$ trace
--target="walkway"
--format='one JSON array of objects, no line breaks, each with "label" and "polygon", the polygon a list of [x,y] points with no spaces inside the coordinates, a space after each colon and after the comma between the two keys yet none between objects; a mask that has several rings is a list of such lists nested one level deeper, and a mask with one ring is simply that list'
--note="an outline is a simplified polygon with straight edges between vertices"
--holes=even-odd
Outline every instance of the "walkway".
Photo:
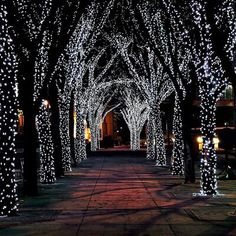
[{"label": "walkway", "polygon": [[33,236],[45,236],[49,235],[56,236],[114,236],[118,235],[127,236],[137,236],[178,235],[182,236],[207,235],[236,235],[236,186],[235,181],[220,181],[220,190],[225,196],[214,198],[198,198],[192,196],[192,192],[199,192],[199,183],[193,184],[182,184],[182,180],[169,174],[168,169],[154,167],[154,163],[145,159],[140,153],[131,155],[124,152],[114,153],[106,152],[106,157],[101,153],[91,157],[82,163],[81,166],[53,185],[40,186],[41,191],[39,196],[32,199],[25,199],[21,204],[19,216],[11,218],[0,218],[0,235],[5,236],[26,235]]}]

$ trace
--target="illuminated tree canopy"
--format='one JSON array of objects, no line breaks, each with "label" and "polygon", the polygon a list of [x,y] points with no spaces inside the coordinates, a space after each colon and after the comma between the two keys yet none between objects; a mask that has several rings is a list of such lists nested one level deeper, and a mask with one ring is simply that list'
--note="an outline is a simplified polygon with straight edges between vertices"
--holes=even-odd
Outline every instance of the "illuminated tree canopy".
[{"label": "illuminated tree canopy", "polygon": [[149,114],[149,108],[148,104],[146,100],[140,96],[140,91],[136,91],[135,86],[131,86],[123,88],[122,87],[121,96],[123,99],[124,106],[121,110],[121,113],[129,129],[130,133],[130,149],[134,151],[140,150],[140,136],[144,126],[148,118]]},{"label": "illuminated tree canopy", "polygon": [[[23,189],[24,195],[33,196],[38,194],[38,179],[43,183],[54,183],[56,179],[87,158],[84,128],[86,123],[91,131],[91,150],[95,151],[100,148],[100,127],[106,115],[118,107],[130,131],[131,150],[140,149],[140,133],[146,123],[147,131],[147,158],[155,160],[156,166],[167,166],[167,160],[162,111],[163,104],[170,102],[174,103],[172,131],[174,140],[171,159],[171,170],[173,175],[185,175],[185,182],[195,182],[193,143],[191,139],[192,113],[193,102],[198,93],[200,101],[200,114],[201,132],[203,139],[203,149],[201,155],[201,178],[200,195],[218,195],[216,172],[217,157],[214,142],[216,134],[216,104],[227,85],[231,84],[236,90],[236,2],[232,0],[213,1],[201,0],[182,1],[172,0],[147,1],[121,0],[89,1],[67,0],[63,1],[53,0],[38,1],[34,0],[2,0],[0,4],[0,91],[1,95],[0,110],[0,184],[1,188],[0,199],[0,216],[13,215],[17,210],[18,201],[14,171],[15,167],[17,116],[17,108],[23,109],[24,118],[24,152]],[[36,149],[40,144],[40,176],[38,172]]]}]

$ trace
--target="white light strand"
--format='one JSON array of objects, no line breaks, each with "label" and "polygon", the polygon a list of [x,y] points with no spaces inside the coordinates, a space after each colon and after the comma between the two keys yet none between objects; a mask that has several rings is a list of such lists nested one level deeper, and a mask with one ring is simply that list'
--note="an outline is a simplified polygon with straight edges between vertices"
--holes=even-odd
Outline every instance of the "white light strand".
[{"label": "white light strand", "polygon": [[[132,42],[130,40],[125,38],[121,35],[116,35],[112,43],[120,49],[121,55],[127,66],[130,74],[133,78],[135,83],[137,84],[147,101],[150,109],[149,118],[148,130],[153,133],[147,136],[149,141],[147,150],[147,158],[153,158],[156,154],[156,166],[166,166],[166,153],[165,149],[164,136],[162,128],[162,124],[160,106],[163,101],[169,96],[171,95],[174,90],[173,84],[163,72],[163,68],[156,57],[153,50],[148,47],[143,47],[132,54],[128,52],[129,46]],[[146,54],[148,56],[148,60],[144,59]],[[153,153],[148,153],[149,151],[152,152],[155,150],[155,154]],[[155,148],[150,146],[155,144]]]},{"label": "white light strand", "polygon": [[143,128],[148,118],[149,114],[149,109],[147,101],[143,99],[139,96],[138,91],[134,91],[131,87],[128,87],[121,90],[122,97],[124,101],[125,107],[121,109],[121,113],[129,129],[130,133],[130,149],[134,151],[140,150],[140,135]]},{"label": "white light strand", "polygon": [[[146,29],[150,37],[152,43],[157,50],[156,54],[158,58],[165,65],[165,69],[168,73],[168,75],[175,86],[175,89],[181,92],[181,103],[186,99],[186,91],[185,84],[189,84],[191,82],[189,76],[189,68],[188,66],[191,59],[191,52],[189,49],[189,41],[190,43],[188,32],[183,22],[182,16],[178,12],[174,6],[172,2],[161,1],[163,2],[159,5],[151,6],[147,3],[138,4],[137,6],[140,13]],[[172,164],[176,170],[176,168],[181,169],[181,174],[183,171],[183,165],[182,160],[184,155],[183,148],[183,140],[179,140],[183,137],[180,134],[181,123],[177,124],[177,120],[176,119],[174,129],[177,133],[176,127],[178,126],[179,135],[176,136],[176,141],[174,147],[174,156],[172,160]],[[177,167],[179,163],[181,166]],[[169,24],[168,26],[167,21]]]},{"label": "white light strand", "polygon": [[33,98],[35,102],[39,96],[44,83],[45,83],[45,80],[47,73],[49,61],[49,55],[48,55],[52,42],[52,36],[51,36],[49,31],[47,30],[43,32],[42,41],[43,42],[40,42],[38,55],[36,56],[34,70],[34,91]]},{"label": "white light strand", "polygon": [[224,77],[224,72],[222,69],[220,61],[214,53],[212,48],[211,35],[211,27],[206,21],[206,16],[205,5],[197,0],[192,0],[191,4],[194,21],[198,28],[200,36],[199,49],[194,51],[195,66],[197,70],[199,89],[199,94],[201,101],[201,109],[200,113],[201,123],[201,131],[203,138],[203,147],[201,161],[201,187],[200,194],[205,195],[214,195],[218,193],[217,188],[216,168],[217,158],[213,140],[215,136],[215,132],[216,122],[215,118],[216,108],[216,101],[220,96],[228,81]]},{"label": "white light strand", "polygon": [[180,102],[177,95],[175,95],[174,118],[173,116],[173,134],[174,138],[173,143],[173,148],[172,152],[171,165],[172,174],[174,175],[178,175],[182,176],[184,173],[184,145],[183,134],[182,113],[181,108],[179,104]]},{"label": "white light strand", "polygon": [[233,63],[235,59],[236,45],[236,18],[235,1],[233,0],[224,0],[220,3],[220,7],[217,8],[215,13],[214,15],[215,17],[217,26],[221,32],[222,33],[227,37],[227,41],[225,43],[224,48],[227,56],[232,63]]},{"label": "white light strand", "polygon": [[64,171],[72,171],[71,164],[71,150],[70,137],[69,126],[70,106],[70,101],[69,97],[65,102],[63,99],[63,95],[62,97],[59,93],[58,95],[58,99],[59,113],[59,121],[60,131],[62,150],[62,163]]},{"label": "white light strand", "polygon": [[112,99],[116,91],[114,91],[111,95],[109,92],[110,87],[106,85],[106,87],[100,90],[94,91],[94,96],[89,100],[89,104],[88,117],[91,134],[91,151],[95,151],[99,148],[100,144],[100,125],[103,119],[103,116],[108,105]]},{"label": "white light strand", "polygon": [[50,112],[50,106],[47,100],[43,100],[41,105],[39,109],[39,113],[36,117],[36,125],[38,132],[38,136],[40,148],[40,182],[46,184],[53,183],[56,181],[55,172],[55,166],[53,154],[54,151],[52,137],[51,129]]},{"label": "white light strand", "polygon": [[0,216],[8,216],[13,215],[17,212],[18,208],[18,200],[16,179],[15,170],[16,153],[15,140],[16,133],[17,127],[17,90],[16,92],[17,84],[16,78],[17,68],[16,57],[13,48],[12,40],[9,35],[9,27],[7,19],[6,4],[5,0],[2,0],[0,4],[0,23],[1,27],[0,34],[0,95],[0,151],[0,184],[1,188],[0,195]]},{"label": "white light strand", "polygon": [[108,3],[104,10],[101,14],[100,8],[100,4],[93,2],[87,10],[86,14],[82,16],[80,21],[77,26],[75,31],[66,50],[66,54],[68,58],[68,60],[65,66],[66,74],[66,78],[71,88],[71,92],[74,88],[75,92],[75,108],[77,121],[76,126],[75,150],[75,158],[78,163],[82,160],[87,158],[86,149],[85,137],[84,130],[84,120],[86,119],[88,111],[88,102],[89,96],[92,90],[89,85],[88,91],[84,86],[85,75],[90,63],[91,56],[90,54],[93,49],[98,37],[101,33],[104,26],[110,14],[112,8],[114,4],[113,0]]}]

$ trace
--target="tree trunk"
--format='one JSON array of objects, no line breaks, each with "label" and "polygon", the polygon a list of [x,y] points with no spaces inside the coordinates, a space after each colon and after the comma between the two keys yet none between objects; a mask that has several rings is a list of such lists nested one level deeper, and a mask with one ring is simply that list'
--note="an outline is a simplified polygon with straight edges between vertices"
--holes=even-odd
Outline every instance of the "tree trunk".
[{"label": "tree trunk", "polygon": [[62,159],[62,148],[60,132],[60,118],[59,120],[60,115],[58,101],[57,97],[58,97],[57,93],[57,89],[55,85],[56,84],[52,84],[50,88],[50,102],[52,115],[51,116],[52,132],[52,136],[54,148],[54,152],[55,168],[56,177],[60,177],[64,175],[64,171]]},{"label": "tree trunk", "polygon": [[135,132],[134,128],[132,124],[127,125],[129,126],[130,136],[130,149],[133,150],[134,150],[135,146],[134,148],[135,138]]},{"label": "tree trunk", "polygon": [[40,148],[40,182],[48,184],[49,183],[53,183],[56,181],[55,174],[55,168],[54,155],[53,157],[54,150],[52,138],[51,128],[50,113],[48,105],[42,104],[41,105],[39,110],[39,114],[37,116],[37,127],[39,140]]},{"label": "tree trunk", "polygon": [[100,124],[97,124],[96,128],[97,140],[97,148],[99,151],[100,147]]},{"label": "tree trunk", "polygon": [[179,102],[180,104],[180,102],[177,96],[175,99],[174,115],[173,124],[173,130],[174,138],[172,154],[171,167],[173,176],[174,175],[178,175],[182,176],[184,173],[184,148],[183,131],[182,116],[182,112]]},{"label": "tree trunk", "polygon": [[0,6],[0,23],[1,27],[0,34],[0,43],[1,47],[0,54],[0,98],[0,145],[0,216],[11,216],[16,214],[18,206],[18,201],[16,180],[15,171],[16,146],[15,145],[16,141],[17,121],[17,106],[16,89],[15,91],[16,83],[15,70],[14,66],[15,60],[14,55],[12,49],[11,41],[8,33],[8,27],[6,18],[7,16],[6,14],[5,1],[1,1]]},{"label": "tree trunk", "polygon": [[85,130],[84,125],[84,118],[80,111],[81,110],[77,110],[76,128],[76,151],[75,149],[76,156],[76,160],[78,160],[78,162],[82,162],[81,161],[86,159],[87,158],[86,151],[85,134],[84,135]]},{"label": "tree trunk", "polygon": [[59,122],[60,128],[60,132],[62,148],[62,154],[63,170],[66,171],[71,171],[71,151],[70,142],[69,129],[70,131],[69,122],[69,117],[70,115],[69,110],[70,106],[69,102],[67,102],[64,104],[58,97],[58,101],[60,113]]},{"label": "tree trunk", "polygon": [[153,118],[151,113],[150,111],[149,118],[147,125],[147,154],[146,158],[149,159],[153,159],[154,161],[155,157],[155,126]]},{"label": "tree trunk", "polygon": [[90,123],[91,137],[91,151],[96,151],[97,149],[97,131],[96,126],[95,124],[91,124],[91,121]]},{"label": "tree trunk", "polygon": [[156,166],[166,166],[166,155],[165,144],[164,135],[162,127],[162,123],[160,107],[158,106],[159,107],[155,108],[155,114],[153,115],[155,124],[156,126],[155,138],[156,144],[155,142],[156,156]]},{"label": "tree trunk", "polygon": [[216,101],[213,96],[206,96],[202,98],[201,109],[201,125],[202,129],[201,129],[203,137],[203,147],[201,161],[201,191],[200,193],[204,195],[208,195],[217,194],[217,183],[216,172],[217,158],[214,146],[213,139],[215,135],[215,126],[216,118],[215,120],[216,106]]},{"label": "tree trunk", "polygon": [[130,131],[131,140],[132,140],[131,150],[136,151],[140,150],[140,133],[135,126],[135,124],[132,129],[133,129],[131,133]]},{"label": "tree trunk", "polygon": [[75,130],[73,129],[75,129],[74,116],[74,95],[72,91],[70,103],[69,120],[69,128],[70,142],[71,154],[71,158],[73,161],[74,165],[76,165],[75,150],[75,141],[74,134]]},{"label": "tree trunk", "polygon": [[86,144],[85,131],[84,119],[85,120],[84,118],[81,122],[81,158],[84,160],[88,159],[87,158]]},{"label": "tree trunk", "polygon": [[136,132],[135,148],[135,150],[140,150],[140,137],[141,133],[138,129]]}]

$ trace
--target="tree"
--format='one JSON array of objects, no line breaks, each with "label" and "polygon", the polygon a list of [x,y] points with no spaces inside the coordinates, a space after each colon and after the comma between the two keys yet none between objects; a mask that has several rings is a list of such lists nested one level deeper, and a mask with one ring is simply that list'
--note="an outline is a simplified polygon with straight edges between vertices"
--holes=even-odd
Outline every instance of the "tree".
[{"label": "tree", "polygon": [[143,128],[148,118],[149,114],[149,109],[147,101],[140,96],[140,91],[131,87],[125,87],[121,92],[122,98],[125,106],[121,109],[121,113],[129,129],[130,133],[130,146],[131,150],[135,151],[140,150],[140,135]]},{"label": "tree", "polygon": [[[140,33],[140,38],[148,39],[149,45],[154,52],[159,61],[162,66],[164,71],[172,82],[176,93],[176,97],[179,101],[179,111],[182,116],[178,116],[183,122],[180,122],[178,132],[182,132],[182,135],[177,135],[177,138],[182,136],[184,139],[184,145],[182,145],[182,141],[176,139],[175,148],[179,152],[173,152],[174,156],[172,158],[174,166],[183,163],[181,160],[184,156],[185,162],[185,177],[186,181],[195,182],[194,159],[194,151],[190,134],[191,130],[191,121],[189,113],[192,106],[194,90],[191,70],[191,49],[188,45],[189,38],[187,33],[191,27],[189,23],[189,10],[184,6],[185,2],[165,1],[159,1],[158,3],[146,2],[135,5],[131,8],[131,12],[134,17],[134,25]],[[180,172],[173,172],[173,174],[180,174],[184,167],[179,167]],[[188,148],[190,148],[191,152],[187,152]],[[189,155],[183,155],[183,153],[189,153]],[[186,162],[191,162],[191,164],[186,164]],[[188,176],[186,173],[192,173]],[[186,167],[190,169],[187,171]],[[184,125],[181,127],[181,123]]]},{"label": "tree", "polygon": [[9,14],[9,21],[11,25],[13,40],[16,48],[17,56],[19,60],[19,69],[18,76],[19,84],[20,104],[23,110],[25,122],[24,129],[24,195],[36,195],[38,191],[37,186],[37,172],[36,149],[37,132],[35,126],[35,117],[38,111],[42,98],[47,97],[47,88],[50,81],[59,57],[66,46],[76,25],[80,18],[82,13],[89,2],[84,3],[79,1],[59,1],[49,0],[41,2],[25,0],[15,1],[7,1],[7,6]]},{"label": "tree", "polygon": [[9,34],[9,24],[7,17],[6,1],[4,0],[0,4],[0,24],[1,26],[0,35],[0,94],[1,98],[0,103],[0,184],[1,188],[0,197],[0,216],[6,216],[15,215],[17,211],[18,205],[18,200],[16,179],[15,172],[15,165],[16,149],[15,142],[17,126],[17,95],[18,91],[16,78],[17,66],[16,57],[13,45],[12,40]]},{"label": "tree", "polygon": [[36,121],[39,139],[40,157],[40,182],[48,184],[49,183],[53,183],[56,181],[55,170],[55,164],[53,155],[54,149],[52,139],[51,126],[51,122],[50,118],[51,114],[49,102],[47,100],[43,100],[39,110],[39,114],[36,117]]},{"label": "tree", "polygon": [[[86,148],[84,130],[84,122],[86,118],[88,111],[88,100],[93,90],[96,83],[90,80],[92,76],[87,76],[87,72],[92,66],[96,67],[94,63],[94,58],[99,58],[96,61],[100,59],[104,51],[104,50],[96,55],[97,52],[94,52],[95,43],[96,44],[106,22],[109,16],[114,3],[113,0],[108,2],[103,5],[95,2],[88,8],[87,13],[83,15],[74,32],[67,47],[65,54],[66,60],[65,67],[66,75],[66,79],[71,91],[74,90],[75,92],[75,100],[76,122],[76,137],[74,146],[75,152],[75,161],[79,162],[84,159],[86,159]],[[102,72],[101,78],[105,72],[108,68]],[[66,90],[65,98],[67,96],[68,90]]]},{"label": "tree", "polygon": [[[225,76],[228,77],[230,82],[233,87],[234,93],[235,95],[236,87],[236,80],[235,82],[236,72],[235,68],[236,64],[236,27],[235,23],[236,19],[236,5],[235,1],[231,0],[226,0],[222,1],[209,1],[205,2],[206,6],[205,5],[206,11],[206,20],[211,27],[211,31],[212,45],[214,51],[221,60],[222,67],[225,72]],[[234,107],[236,104],[236,96],[234,96]],[[234,114],[236,111],[234,108]],[[236,120],[235,123],[236,126]]]},{"label": "tree", "polygon": [[59,129],[61,140],[62,162],[62,166],[64,171],[71,171],[72,169],[72,156],[73,150],[71,150],[70,129],[70,108],[72,97],[72,87],[69,79],[64,79],[64,77],[66,77],[63,63],[67,63],[65,61],[61,59],[60,63],[58,63],[57,72],[59,69],[59,72],[57,76],[57,96],[58,94],[57,100],[59,111]]},{"label": "tree", "polygon": [[172,130],[174,138],[173,145],[172,155],[171,162],[171,170],[173,175],[180,175],[180,176],[184,175],[185,168],[184,167],[184,152],[185,146],[184,148],[185,142],[184,144],[183,129],[183,125],[182,114],[180,106],[180,102],[178,98],[177,94],[175,94],[175,104],[174,109],[173,126]]},{"label": "tree", "polygon": [[100,85],[100,87],[95,90],[92,97],[89,100],[88,120],[91,133],[91,151],[96,151],[100,146],[100,126],[106,115],[107,114],[111,111],[117,107],[117,106],[112,107],[112,108],[107,111],[106,110],[107,107],[111,101],[117,90],[113,91],[112,92],[111,85],[112,87],[112,82],[108,82]]},{"label": "tree", "polygon": [[164,140],[164,136],[162,128],[161,114],[160,105],[174,90],[172,83],[168,78],[152,49],[146,45],[142,46],[138,45],[130,47],[130,53],[129,50],[130,40],[126,39],[121,35],[116,35],[114,39],[116,46],[120,49],[121,55],[127,66],[127,68],[134,81],[140,89],[140,90],[147,101],[150,109],[148,126],[148,141],[147,158],[154,159],[156,156],[156,165],[162,166],[166,165],[166,156]]},{"label": "tree", "polygon": [[216,102],[219,98],[227,83],[227,79],[224,72],[220,58],[216,54],[213,49],[211,26],[207,23],[206,8],[206,4],[199,1],[192,1],[191,4],[194,22],[198,30],[198,36],[194,50],[195,67],[198,75],[199,95],[201,99],[201,111],[200,115],[201,121],[201,130],[203,137],[203,146],[201,162],[201,189],[200,193],[204,195],[212,195],[217,194],[216,162],[217,158],[214,146],[214,141],[216,124],[215,120],[216,106]]},{"label": "tree", "polygon": [[235,23],[236,19],[236,5],[235,1],[231,0],[225,0],[223,1],[209,1],[205,2],[206,16],[206,20],[211,27],[211,33],[212,47],[214,51],[221,60],[222,68],[224,69],[226,77],[228,77],[233,87],[236,92],[235,71],[236,47],[236,27]]}]

